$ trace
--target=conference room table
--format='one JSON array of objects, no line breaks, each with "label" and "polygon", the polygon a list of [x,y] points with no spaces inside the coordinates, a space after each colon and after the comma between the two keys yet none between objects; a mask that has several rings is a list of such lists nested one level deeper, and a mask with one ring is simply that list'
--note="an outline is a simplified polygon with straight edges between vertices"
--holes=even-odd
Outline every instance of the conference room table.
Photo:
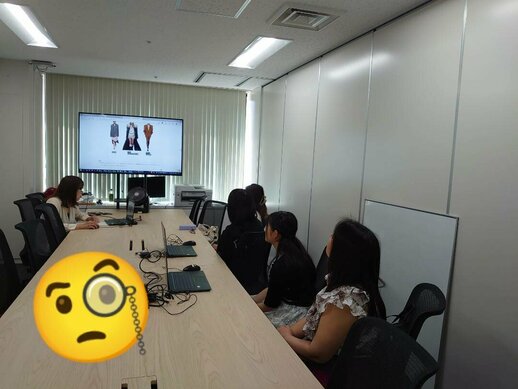
[{"label": "conference room table", "polygon": [[[129,388],[151,388],[154,382],[157,388],[323,388],[256,305],[225,265],[200,231],[193,233],[179,230],[179,225],[191,222],[183,210],[159,209],[143,215],[137,225],[72,231],[65,239],[0,319],[0,388]],[[197,303],[181,314],[172,317],[159,307],[150,307],[148,322],[143,335],[146,349],[145,355],[139,355],[137,343],[125,353],[113,359],[97,363],[79,363],[60,357],[47,347],[38,333],[33,316],[33,298],[36,285],[47,269],[64,257],[75,253],[89,251],[104,251],[123,258],[138,269],[140,258],[135,253],[141,250],[142,239],[148,250],[164,250],[160,221],[165,225],[168,235],[175,234],[185,241],[194,239],[197,258],[168,258],[168,267],[182,268],[195,262],[204,271],[212,288],[210,292],[197,293]],[[143,263],[143,269],[165,274],[165,258],[155,263]],[[167,305],[168,310],[174,312],[182,310],[187,303],[178,305],[176,299]],[[123,211],[114,211],[114,216],[124,216]],[[128,246],[133,240],[133,250]]]}]

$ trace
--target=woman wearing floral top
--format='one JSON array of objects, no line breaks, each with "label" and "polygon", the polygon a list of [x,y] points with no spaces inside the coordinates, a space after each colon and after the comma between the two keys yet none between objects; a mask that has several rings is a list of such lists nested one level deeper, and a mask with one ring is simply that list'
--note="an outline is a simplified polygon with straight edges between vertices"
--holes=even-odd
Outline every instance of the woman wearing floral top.
[{"label": "woman wearing floral top", "polygon": [[314,302],[304,318],[292,325],[280,327],[278,330],[291,347],[303,358],[307,361],[309,366],[325,387],[334,363],[334,358],[339,351],[353,323],[360,318],[367,316],[375,316],[385,319],[386,314],[385,307],[378,290],[378,281],[380,265],[380,249],[378,240],[370,230],[359,223],[352,220],[347,219],[339,222],[327,243],[326,252],[329,258],[328,267],[327,286],[318,293]]}]

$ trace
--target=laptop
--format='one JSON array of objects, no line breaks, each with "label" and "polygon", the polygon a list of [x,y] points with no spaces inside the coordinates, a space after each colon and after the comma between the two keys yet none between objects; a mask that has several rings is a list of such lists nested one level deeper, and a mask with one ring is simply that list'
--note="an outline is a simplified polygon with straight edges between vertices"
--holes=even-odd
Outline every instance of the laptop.
[{"label": "laptop", "polygon": [[167,236],[165,228],[162,221],[161,223],[162,231],[165,250],[167,257],[193,257],[197,256],[197,254],[192,246],[174,245],[167,243]]},{"label": "laptop", "polygon": [[180,293],[199,292],[203,292],[210,291],[211,287],[203,271],[180,271],[168,272],[168,275],[167,279],[168,283],[168,288],[170,293]]},{"label": "laptop", "polygon": [[105,219],[105,223],[109,226],[117,226],[130,225],[137,224],[134,220],[134,204],[133,200],[128,202],[127,210],[127,214],[125,218],[113,218]]}]

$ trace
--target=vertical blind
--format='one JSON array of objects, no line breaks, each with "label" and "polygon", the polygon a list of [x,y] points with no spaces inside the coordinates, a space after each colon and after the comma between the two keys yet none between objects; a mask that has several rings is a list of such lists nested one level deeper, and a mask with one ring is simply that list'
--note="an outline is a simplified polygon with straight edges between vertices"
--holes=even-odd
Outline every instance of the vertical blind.
[{"label": "vertical blind", "polygon": [[[49,73],[46,77],[45,109],[46,115],[46,186],[56,186],[62,177],[68,175],[78,175],[84,180],[86,189],[96,197],[107,199],[109,190],[116,188],[116,174],[104,174],[78,173],[78,112],[179,118],[184,120],[184,134],[183,177],[166,176],[166,196],[173,198],[173,184],[200,184],[213,190],[213,198],[225,201],[231,189],[243,186],[244,168],[246,93],[239,91],[125,80],[85,77]],[[121,188],[127,188],[127,175],[121,175]]]}]

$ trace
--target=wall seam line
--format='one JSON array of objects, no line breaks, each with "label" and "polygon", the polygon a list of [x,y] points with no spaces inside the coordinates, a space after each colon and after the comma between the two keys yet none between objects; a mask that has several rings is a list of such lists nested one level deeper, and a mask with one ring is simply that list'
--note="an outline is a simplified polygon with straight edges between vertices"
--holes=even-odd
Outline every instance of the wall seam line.
[{"label": "wall seam line", "polygon": [[361,214],[362,216],[362,201],[364,189],[365,171],[366,161],[367,143],[368,137],[369,119],[370,109],[371,87],[373,68],[373,61],[374,39],[374,31],[371,36],[371,50],[370,57],[369,76],[367,94],[367,106],[365,120],[365,131],[363,153],[362,168],[362,172],[360,186],[359,206],[358,213],[358,220],[362,221]]},{"label": "wall seam line", "polygon": [[308,216],[308,224],[306,244],[306,249],[309,253],[309,245],[311,218],[312,202],[313,182],[314,177],[315,157],[316,143],[317,131],[318,115],[319,101],[319,93],[321,77],[321,65],[322,59],[320,59],[318,63],[317,91],[316,102],[315,115],[314,130],[313,145],[312,162],[312,166],[310,186],[310,190]]}]

